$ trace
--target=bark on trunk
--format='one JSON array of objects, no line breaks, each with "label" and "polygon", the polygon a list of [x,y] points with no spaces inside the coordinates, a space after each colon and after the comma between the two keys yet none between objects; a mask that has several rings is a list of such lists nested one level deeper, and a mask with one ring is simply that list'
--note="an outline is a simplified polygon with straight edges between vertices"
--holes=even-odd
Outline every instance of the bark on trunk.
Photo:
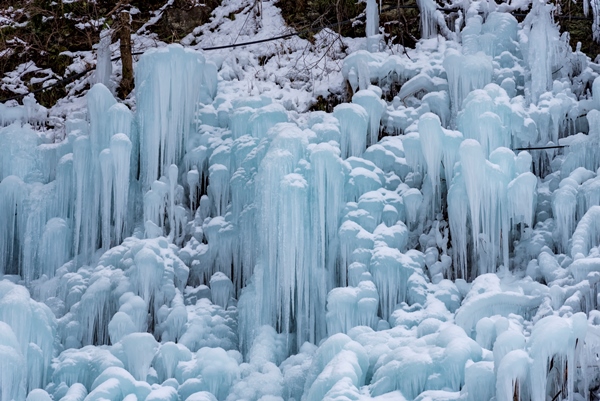
[{"label": "bark on trunk", "polygon": [[130,14],[126,11],[122,11],[120,14],[120,47],[122,67],[122,77],[119,89],[119,96],[123,99],[125,99],[133,89],[134,85],[132,54],[131,41]]}]

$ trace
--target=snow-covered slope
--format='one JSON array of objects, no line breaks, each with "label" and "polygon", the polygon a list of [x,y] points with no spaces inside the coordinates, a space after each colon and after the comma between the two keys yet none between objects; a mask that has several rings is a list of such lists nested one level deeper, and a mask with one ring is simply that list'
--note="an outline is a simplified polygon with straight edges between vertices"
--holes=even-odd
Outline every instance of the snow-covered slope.
[{"label": "snow-covered slope", "polygon": [[[82,97],[68,96],[49,111],[29,99],[24,106],[0,105],[0,323],[0,399],[21,401],[382,400],[498,400],[597,399],[599,385],[600,319],[597,284],[600,280],[600,190],[599,179],[600,67],[560,38],[548,5],[536,2],[523,23],[500,11],[479,14],[476,3],[465,11],[465,25],[458,33],[442,26],[434,6],[421,4],[428,32],[415,49],[378,49],[374,14],[367,15],[369,39],[347,39],[323,30],[312,43],[299,37],[204,53],[197,49],[277,36],[287,32],[276,4],[264,2],[258,15],[253,4],[230,0],[215,9],[213,20],[185,38],[182,45],[165,45],[148,51],[136,61],[136,92],[124,103],[113,97],[120,65],[108,61],[117,48],[105,42],[99,46],[97,83]],[[309,110],[317,96],[342,95],[347,89],[349,99],[329,112]],[[47,118],[54,118],[55,129],[44,129]],[[136,47],[145,40],[142,34],[133,37]]]}]

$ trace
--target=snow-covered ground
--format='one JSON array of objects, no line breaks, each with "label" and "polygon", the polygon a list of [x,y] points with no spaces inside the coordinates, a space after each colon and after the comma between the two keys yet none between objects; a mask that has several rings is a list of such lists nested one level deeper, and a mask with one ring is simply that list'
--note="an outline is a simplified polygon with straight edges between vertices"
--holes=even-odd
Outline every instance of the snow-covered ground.
[{"label": "snow-covered ground", "polygon": [[[85,61],[97,63],[97,72],[69,85],[69,95],[48,111],[27,97],[23,106],[0,104],[0,362],[0,400],[54,401],[365,400],[579,400],[600,398],[600,314],[597,307],[600,270],[600,67],[560,36],[548,5],[536,2],[523,22],[475,1],[464,10],[464,26],[457,32],[446,27],[432,2],[422,0],[424,36],[415,49],[380,47],[380,35],[350,40],[325,29],[310,41],[296,37],[203,53],[200,49],[275,37],[289,32],[275,3],[226,0],[213,12],[213,19],[173,46],[160,43],[142,27],[133,37],[135,50],[150,49],[136,60],[136,91],[123,103],[113,97],[121,74],[117,44],[100,43],[96,52],[80,52],[70,70],[83,72]],[[341,98],[348,92],[348,103],[337,104],[332,113],[310,110],[318,98]],[[367,32],[374,32],[375,15],[367,12]],[[18,85],[19,71],[4,78]]]}]

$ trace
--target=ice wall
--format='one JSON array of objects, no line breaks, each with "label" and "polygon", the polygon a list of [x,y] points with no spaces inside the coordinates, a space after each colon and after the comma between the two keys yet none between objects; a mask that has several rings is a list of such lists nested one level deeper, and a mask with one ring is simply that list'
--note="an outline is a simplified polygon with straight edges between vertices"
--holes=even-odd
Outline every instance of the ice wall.
[{"label": "ice wall", "polygon": [[[244,58],[209,61],[204,54],[174,45],[146,53],[137,65],[135,114],[115,99],[104,85],[95,85],[86,93],[86,112],[74,113],[65,123],[66,139],[54,144],[35,127],[11,122],[25,117],[8,116],[0,133],[0,209],[3,217],[0,234],[0,392],[3,400],[130,401],[413,399],[420,400],[547,399],[559,394],[565,399],[588,398],[597,386],[600,317],[597,312],[600,275],[597,221],[600,202],[598,135],[600,68],[577,51],[550,44],[557,31],[544,4],[537,5],[523,25],[488,2],[465,10],[465,25],[456,30],[461,42],[439,38],[422,41],[406,55],[359,51],[345,58],[342,74],[353,91],[352,102],[337,105],[333,112],[300,112],[292,102],[239,89],[245,84],[227,74]],[[422,2],[424,22],[451,39],[435,5]],[[518,148],[558,143],[569,148],[523,151]],[[562,71],[533,75],[564,60]],[[553,54],[539,64],[540,48]],[[370,1],[368,20],[377,19]]]}]

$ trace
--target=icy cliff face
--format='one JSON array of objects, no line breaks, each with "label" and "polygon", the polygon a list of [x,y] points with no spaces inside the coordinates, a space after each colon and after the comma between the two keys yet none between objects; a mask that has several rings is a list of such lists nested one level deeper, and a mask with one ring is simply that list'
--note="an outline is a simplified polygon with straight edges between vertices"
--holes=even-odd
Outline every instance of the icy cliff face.
[{"label": "icy cliff face", "polygon": [[[484,17],[470,8],[456,42],[439,38],[421,41],[410,57],[378,52],[373,1],[369,2],[369,51],[355,51],[344,60],[341,72],[353,91],[351,102],[338,105],[332,112],[299,112],[283,100],[286,88],[260,96],[241,91],[233,72],[240,65],[175,45],[147,52],[136,65],[136,111],[117,101],[101,82],[87,92],[85,113],[73,113],[65,123],[66,139],[52,144],[31,125],[15,123],[0,129],[0,353],[0,394],[2,400],[122,401],[283,400],[504,400],[597,398],[600,339],[597,284],[600,280],[600,192],[599,177],[600,67],[559,39],[547,5],[537,3],[521,25],[511,15],[492,11]],[[434,4],[423,4],[427,37],[442,29]],[[518,148],[563,144],[564,149],[522,151]]]}]

